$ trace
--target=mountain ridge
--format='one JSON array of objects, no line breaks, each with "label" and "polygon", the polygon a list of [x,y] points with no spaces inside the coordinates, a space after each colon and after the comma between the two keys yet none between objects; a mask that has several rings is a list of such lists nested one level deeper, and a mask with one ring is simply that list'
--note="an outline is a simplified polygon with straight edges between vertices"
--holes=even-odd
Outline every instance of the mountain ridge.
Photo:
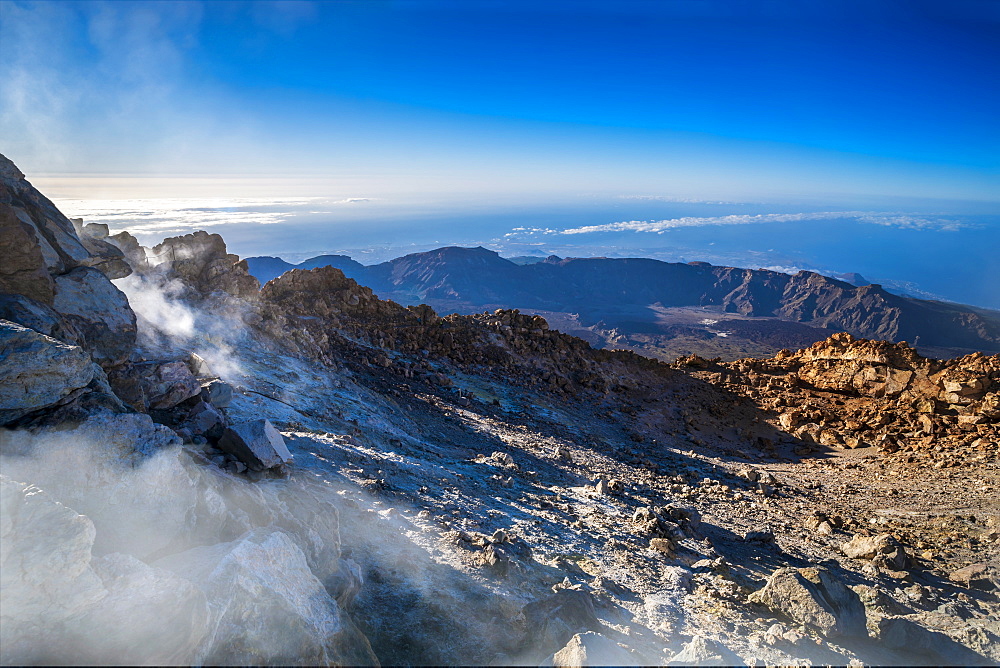
[{"label": "mountain ridge", "polygon": [[[411,305],[424,302],[469,313],[476,309],[500,307],[584,314],[589,321],[608,320],[603,316],[625,307],[709,307],[751,318],[772,318],[828,330],[816,339],[841,330],[858,337],[899,341],[919,341],[928,346],[994,351],[1000,349],[1000,313],[965,305],[900,296],[856,275],[844,275],[845,281],[805,270],[792,275],[770,270],[719,266],[703,262],[673,263],[647,258],[560,258],[553,256],[535,263],[515,263],[484,247],[468,248],[453,246],[407,255],[375,265],[348,264],[343,256],[335,256],[346,274],[385,297]],[[259,272],[262,284],[275,277],[261,269],[262,258],[247,258],[251,273]],[[320,266],[323,256],[287,267],[304,269]]]}]

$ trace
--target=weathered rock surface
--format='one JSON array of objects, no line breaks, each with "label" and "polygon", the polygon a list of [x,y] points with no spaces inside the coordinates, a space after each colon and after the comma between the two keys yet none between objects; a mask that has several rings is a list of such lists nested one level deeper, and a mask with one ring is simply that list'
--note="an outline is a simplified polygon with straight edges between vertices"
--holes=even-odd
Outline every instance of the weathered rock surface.
[{"label": "weathered rock surface", "polygon": [[89,567],[95,532],[93,521],[55,501],[35,485],[15,481],[5,475],[0,475],[0,588],[3,603],[0,607],[0,646],[5,664],[47,663],[65,655],[59,639],[65,635],[68,624],[88,611],[107,594],[100,579]]},{"label": "weathered rock surface", "polygon": [[605,637],[592,631],[579,634],[575,634],[564,648],[555,653],[545,665],[569,668],[578,668],[588,666],[632,666],[639,665],[634,656],[617,644]]},{"label": "weathered rock surface", "polygon": [[677,654],[673,656],[667,665],[676,666],[740,666],[745,664],[741,657],[737,655],[720,643],[697,635]]},{"label": "weathered rock surface", "polygon": [[35,228],[29,223],[21,220],[12,208],[0,205],[0,255],[4,260],[0,267],[0,292],[17,293],[50,305],[54,295],[54,284],[41,249],[41,242]]},{"label": "weathered rock surface", "polygon": [[763,588],[750,596],[751,602],[763,604],[776,613],[813,629],[827,637],[848,636],[858,636],[863,637],[867,636],[865,610],[857,594],[833,576],[827,569],[820,567],[806,568],[781,568],[773,573]]},{"label": "weathered rock surface", "polygon": [[264,419],[231,425],[225,432],[219,442],[220,449],[235,456],[252,470],[259,471],[278,467],[290,462],[292,458],[281,435],[268,420]]},{"label": "weathered rock surface", "polygon": [[109,381],[116,394],[134,408],[142,412],[171,409],[182,402],[201,393],[202,389],[201,385],[193,375],[185,362],[160,360],[125,364],[109,372]]},{"label": "weathered rock surface", "polygon": [[[220,292],[245,299],[254,299],[260,288],[259,281],[249,274],[245,262],[240,261],[239,257],[228,253],[221,235],[198,231],[190,234],[166,239],[146,253],[146,259],[153,272],[166,277],[178,277],[198,293],[205,295]],[[131,245],[123,241],[122,246]],[[129,254],[136,254],[130,249]]]},{"label": "weathered rock surface", "polygon": [[57,312],[47,305],[22,294],[0,294],[0,318],[13,322],[69,344],[78,345],[79,341],[75,329],[66,322]]},{"label": "weathered rock surface", "polygon": [[309,568],[304,554],[287,535],[281,532],[258,529],[230,543],[197,548],[161,559],[154,564],[191,580],[207,593],[212,606],[212,651],[204,658],[208,664],[243,664],[258,663],[300,665],[371,665],[378,663],[364,637],[354,627]]},{"label": "weathered rock surface", "polygon": [[941,468],[1000,460],[1000,438],[1000,357],[973,353],[957,359],[941,361],[922,357],[906,344],[863,340],[842,332],[797,352],[783,351],[771,359],[749,359],[726,363],[684,358],[677,360],[676,368],[691,368],[694,375],[720,383],[723,387],[748,398],[770,414],[780,437],[800,443],[803,449],[852,449],[876,446],[885,456],[911,463],[923,463]]},{"label": "weathered rock surface", "polygon": [[56,291],[53,307],[71,323],[80,336],[82,346],[90,352],[94,360],[105,367],[115,366],[125,361],[134,348],[136,337],[136,318],[125,295],[117,288],[98,270],[87,267],[79,267],[55,279]]},{"label": "weathered rock surface", "polygon": [[43,408],[54,405],[91,382],[95,374],[93,363],[85,351],[78,347],[66,344],[11,322],[0,319],[0,425],[8,423]]}]

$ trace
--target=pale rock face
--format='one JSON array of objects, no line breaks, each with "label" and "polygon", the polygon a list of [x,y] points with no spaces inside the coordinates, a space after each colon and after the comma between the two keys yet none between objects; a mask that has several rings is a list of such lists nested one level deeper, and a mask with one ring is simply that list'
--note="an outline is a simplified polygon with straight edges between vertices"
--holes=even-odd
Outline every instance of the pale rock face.
[{"label": "pale rock face", "polygon": [[574,635],[563,649],[555,653],[546,664],[561,667],[608,666],[632,666],[639,665],[636,659],[627,651],[612,641],[593,631]]},{"label": "pale rock face", "polygon": [[817,631],[827,637],[848,636],[867,636],[866,619],[864,607],[858,595],[838,580],[825,568],[780,568],[771,575],[764,588],[751,595],[750,601],[765,605],[775,612]]},{"label": "pale rock face", "polygon": [[52,308],[65,316],[78,331],[83,341],[82,345],[90,352],[94,360],[106,368],[124,362],[134,347],[136,339],[136,319],[125,295],[112,284],[104,274],[93,268],[79,267],[66,274],[56,278],[56,293]]},{"label": "pale rock face", "polygon": [[0,266],[0,291],[22,294],[46,304],[52,304],[54,285],[41,249],[41,242],[33,226],[23,221],[8,207],[0,207],[0,257],[4,258]]},{"label": "pale rock face", "polygon": [[376,660],[363,636],[352,625],[309,568],[304,554],[285,533],[258,528],[231,543],[196,548],[163,558],[153,564],[190,579],[208,594],[212,609],[212,650],[205,658],[206,663],[353,664],[374,664]]},{"label": "pale rock face", "polygon": [[87,353],[79,347],[68,345],[32,330],[5,320],[0,320],[0,424],[8,423],[41,408],[53,405],[76,390],[85,386],[94,379],[94,368]]},{"label": "pale rock face", "polygon": [[227,429],[219,443],[221,449],[234,455],[251,469],[256,471],[277,467],[291,461],[292,457],[285,444],[282,436],[267,419],[236,424]]},{"label": "pale rock face", "polygon": [[81,618],[67,639],[75,654],[82,662],[99,664],[168,665],[197,662],[207,634],[210,618],[208,601],[204,593],[188,581],[167,570],[152,567],[130,555],[114,553],[93,560],[92,569],[100,578],[108,594]]},{"label": "pale rock face", "polygon": [[0,590],[4,596],[0,609],[0,653],[5,664],[44,663],[57,657],[52,643],[64,634],[67,624],[84,613],[107,594],[100,579],[89,567],[95,533],[94,522],[57,502],[35,485],[17,482],[4,475],[0,477]]}]

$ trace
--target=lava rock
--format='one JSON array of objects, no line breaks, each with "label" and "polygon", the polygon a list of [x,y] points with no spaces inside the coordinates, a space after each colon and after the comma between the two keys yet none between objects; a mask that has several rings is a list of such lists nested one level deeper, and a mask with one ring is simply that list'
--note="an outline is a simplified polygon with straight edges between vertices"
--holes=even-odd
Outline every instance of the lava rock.
[{"label": "lava rock", "polygon": [[226,430],[219,442],[220,449],[236,457],[254,471],[261,471],[281,466],[292,461],[292,456],[285,445],[283,437],[268,420],[262,419],[233,425]]}]

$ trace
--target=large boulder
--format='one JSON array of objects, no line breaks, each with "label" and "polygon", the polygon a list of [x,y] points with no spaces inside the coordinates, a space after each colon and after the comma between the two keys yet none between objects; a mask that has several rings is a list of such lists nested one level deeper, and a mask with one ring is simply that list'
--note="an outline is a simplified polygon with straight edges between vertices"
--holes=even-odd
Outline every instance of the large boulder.
[{"label": "large boulder", "polygon": [[54,284],[41,251],[41,242],[35,229],[31,224],[20,219],[12,207],[0,205],[0,256],[3,260],[0,264],[0,292],[22,294],[46,304],[51,304],[54,296]]},{"label": "large boulder", "polygon": [[827,569],[820,567],[805,568],[780,568],[773,573],[763,588],[750,596],[750,601],[765,605],[774,612],[795,622],[809,627],[829,638],[840,636],[867,637],[865,608],[858,595],[839,580]]},{"label": "large boulder", "polygon": [[291,462],[292,456],[285,445],[283,437],[268,420],[263,419],[231,425],[225,432],[219,442],[218,448],[235,456],[252,470],[259,471],[278,467]]},{"label": "large boulder", "polygon": [[91,256],[87,264],[99,270],[112,280],[126,277],[132,274],[133,270],[125,255],[121,249],[105,240],[108,236],[108,227],[104,224],[77,225],[77,230],[81,243]]},{"label": "large boulder", "polygon": [[201,393],[202,389],[201,385],[184,361],[168,361],[158,360],[123,365],[109,372],[109,381],[116,394],[137,410],[142,411],[171,409],[180,403]]},{"label": "large boulder", "polygon": [[77,345],[79,341],[75,329],[71,326],[55,311],[49,306],[25,295],[11,293],[9,294],[0,294],[0,319],[7,320],[13,322],[69,344]]},{"label": "large boulder", "polygon": [[368,642],[339,607],[309,568],[305,556],[290,537],[279,531],[257,529],[232,542],[196,548],[159,559],[152,565],[170,570],[194,582],[207,594],[212,609],[211,650],[203,659],[207,664],[366,665],[378,664]]},{"label": "large boulder", "polygon": [[55,278],[56,290],[53,307],[73,325],[81,337],[81,345],[91,353],[94,360],[104,367],[110,367],[123,363],[134,348],[136,337],[136,318],[125,295],[109,281],[107,277],[95,268],[79,267]]},{"label": "large boulder", "polygon": [[189,582],[171,572],[149,566],[132,556],[116,553],[93,559],[95,526],[91,519],[60,503],[38,487],[0,476],[0,589],[3,593],[3,604],[0,608],[0,650],[5,664],[101,664],[138,665],[185,664],[197,662],[209,624],[208,602],[204,594]]},{"label": "large boulder", "polygon": [[[35,249],[40,253],[44,266],[50,274],[58,275],[78,266],[84,266],[95,262],[81,242],[71,221],[56,208],[54,204],[35,189],[25,178],[23,174],[6,156],[0,155],[0,208],[24,224],[28,238],[33,237],[36,241]],[[19,237],[15,242],[14,255],[4,254],[4,265],[18,257],[21,250],[29,251],[34,263],[35,250],[29,250],[21,245],[25,237]],[[5,223],[3,239],[9,229]]]},{"label": "large boulder", "polygon": [[883,566],[898,571],[906,569],[909,565],[910,561],[902,545],[891,534],[882,534],[875,536],[867,536],[857,535],[850,541],[841,545],[841,550],[847,557],[869,560],[873,561],[876,565]]},{"label": "large boulder", "polygon": [[[60,657],[59,647],[69,622],[83,615],[107,595],[100,579],[90,568],[91,552],[95,534],[94,524],[90,519],[57,502],[36,486],[0,475],[0,590],[3,598],[0,607],[0,653],[4,664],[42,664],[56,662]],[[61,660],[68,661],[71,655],[64,655]]]},{"label": "large boulder", "polygon": [[35,331],[5,320],[0,320],[0,425],[9,423],[33,412],[56,404],[79,389],[85,387],[94,379],[95,369],[89,355],[79,347],[68,345]]}]

